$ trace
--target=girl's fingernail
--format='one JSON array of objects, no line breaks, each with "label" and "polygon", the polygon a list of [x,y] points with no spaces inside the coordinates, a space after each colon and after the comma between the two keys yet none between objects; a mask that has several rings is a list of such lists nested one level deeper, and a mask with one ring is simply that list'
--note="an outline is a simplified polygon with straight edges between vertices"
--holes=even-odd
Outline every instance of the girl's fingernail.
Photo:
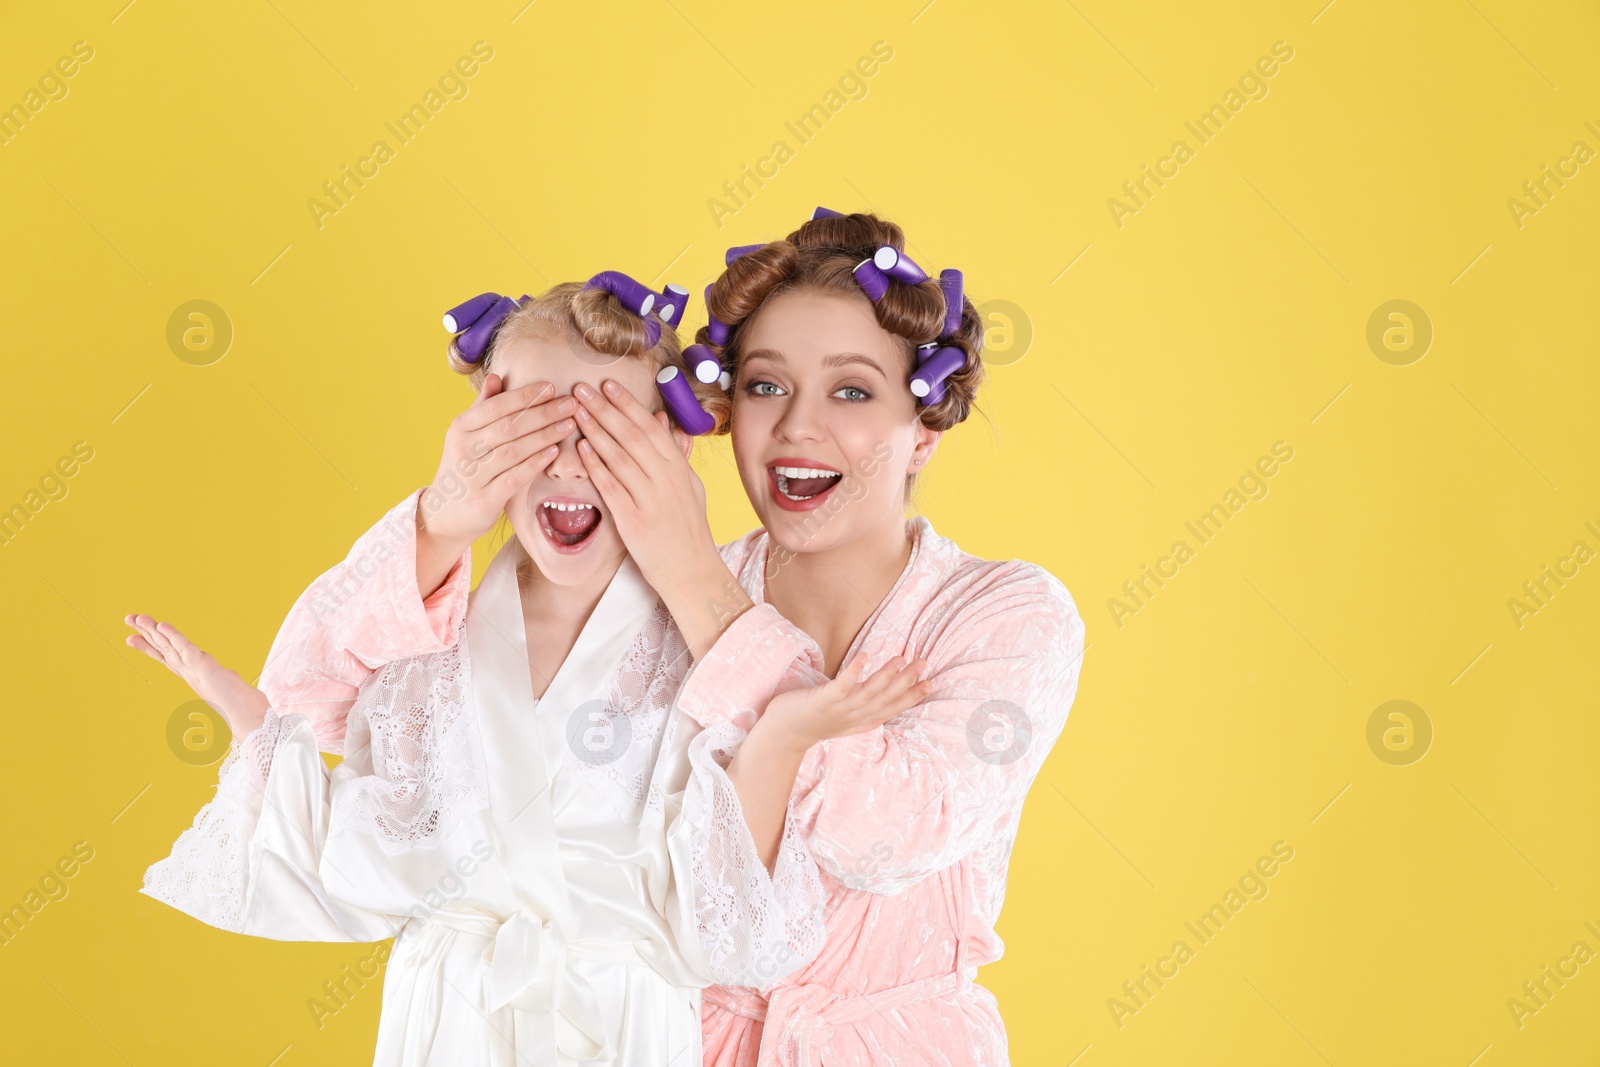
[{"label": "girl's fingernail", "polygon": [[578,418],[587,422],[591,417],[587,409],[580,407],[577,412]]},{"label": "girl's fingernail", "polygon": [[621,390],[621,386],[615,381],[607,380],[602,387],[604,391],[610,395],[615,396],[619,394]]}]

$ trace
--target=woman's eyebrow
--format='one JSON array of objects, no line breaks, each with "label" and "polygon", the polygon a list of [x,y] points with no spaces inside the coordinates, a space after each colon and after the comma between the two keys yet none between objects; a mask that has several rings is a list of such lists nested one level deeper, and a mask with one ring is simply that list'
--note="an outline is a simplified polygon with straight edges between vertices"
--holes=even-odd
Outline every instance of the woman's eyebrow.
[{"label": "woman's eyebrow", "polygon": [[[882,373],[881,363],[871,357],[860,353],[846,352],[825,356],[822,363],[828,367],[836,367],[854,364],[860,364]],[[763,359],[779,363],[786,362],[782,353],[769,349],[759,349],[743,354],[743,361],[748,363]]]},{"label": "woman's eyebrow", "polygon": [[881,372],[882,368],[877,360],[865,354],[850,352],[827,355],[823,361],[825,366],[834,367],[856,364],[861,364]]}]

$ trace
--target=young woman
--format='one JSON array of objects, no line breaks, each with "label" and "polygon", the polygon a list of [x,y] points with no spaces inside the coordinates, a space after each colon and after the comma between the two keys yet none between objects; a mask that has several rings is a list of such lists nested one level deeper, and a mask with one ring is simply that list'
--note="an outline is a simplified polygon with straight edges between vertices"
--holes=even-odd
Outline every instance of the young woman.
[{"label": "young woman", "polygon": [[[720,754],[765,863],[779,862],[796,823],[827,887],[827,943],[815,960],[753,988],[713,987],[704,995],[706,1064],[1003,1064],[1008,1061],[1005,1031],[993,996],[973,982],[978,967],[1001,956],[995,929],[1022,803],[1064,723],[1077,688],[1085,629],[1067,589],[1036,564],[977,559],[935,532],[926,517],[904,518],[913,484],[946,430],[966,419],[980,380],[982,325],[953,270],[934,281],[906,257],[901,229],[872,215],[819,211],[786,239],[729,252],[730,266],[707,292],[712,321],[688,353],[693,363],[710,355],[730,378],[732,446],[741,477],[763,527],[717,551],[693,503],[698,479],[663,430],[624,389],[578,387],[579,454],[643,574],[658,589],[692,645],[709,641],[678,693],[678,708],[704,727],[691,749]],[[858,682],[869,669],[893,670],[908,659],[924,677],[904,714],[881,716],[866,706],[881,678]]]},{"label": "young woman", "polygon": [[[458,308],[451,364],[481,389],[477,402],[451,425],[434,483],[409,495],[299,598],[273,645],[256,691],[164,623],[134,615],[129,643],[167,664],[228,719],[235,735],[213,799],[146,878],[143,892],[220,928],[277,939],[374,941],[392,936],[375,1057],[376,1064],[693,1063],[700,1058],[700,988],[712,980],[758,984],[816,954],[822,933],[816,868],[793,835],[771,872],[758,855],[723,767],[688,752],[699,726],[670,711],[689,661],[683,639],[632,559],[575,451],[573,385],[605,375],[621,383],[645,417],[662,403],[657,374],[683,364],[671,327],[682,313],[682,289],[657,295],[610,271],[585,285],[560,284],[536,300],[484,297]],[[469,599],[470,545],[503,513],[514,531]],[[659,414],[651,424],[685,457],[690,442]],[[905,685],[888,692],[876,714],[907,706]],[[330,774],[318,749],[344,755]],[[699,389],[718,419],[718,390]]]}]

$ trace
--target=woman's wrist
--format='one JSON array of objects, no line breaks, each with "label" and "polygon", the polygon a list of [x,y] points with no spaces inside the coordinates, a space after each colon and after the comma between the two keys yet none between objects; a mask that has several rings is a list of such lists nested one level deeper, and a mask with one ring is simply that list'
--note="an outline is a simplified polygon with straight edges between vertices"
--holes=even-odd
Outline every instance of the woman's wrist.
[{"label": "woman's wrist", "polygon": [[674,575],[665,579],[657,590],[684,638],[695,662],[707,654],[734,620],[754,604],[712,544],[694,561],[686,564]]},{"label": "woman's wrist", "polygon": [[786,763],[792,762],[796,769],[815,740],[795,734],[781,718],[763,714],[752,727],[740,751],[752,746],[759,755],[769,755]]},{"label": "woman's wrist", "polygon": [[428,489],[419,495],[416,519],[416,568],[419,593],[424,601],[442,585],[456,562],[471,544],[471,539],[462,540],[459,536],[439,531],[429,523],[429,508],[425,505]]}]

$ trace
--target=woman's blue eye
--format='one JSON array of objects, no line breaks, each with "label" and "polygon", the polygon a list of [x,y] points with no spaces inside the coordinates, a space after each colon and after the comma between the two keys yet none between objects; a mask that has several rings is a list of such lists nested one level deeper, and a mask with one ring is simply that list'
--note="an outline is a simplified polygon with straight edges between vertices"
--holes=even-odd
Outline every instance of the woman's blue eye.
[{"label": "woman's blue eye", "polygon": [[772,383],[761,380],[757,380],[750,383],[746,390],[753,395],[771,395],[773,394],[757,392],[762,386],[771,386],[777,388]]},{"label": "woman's blue eye", "polygon": [[840,392],[848,391],[860,394],[859,397],[849,398],[857,402],[863,400],[870,399],[870,394],[859,387],[852,386],[841,387]]}]

